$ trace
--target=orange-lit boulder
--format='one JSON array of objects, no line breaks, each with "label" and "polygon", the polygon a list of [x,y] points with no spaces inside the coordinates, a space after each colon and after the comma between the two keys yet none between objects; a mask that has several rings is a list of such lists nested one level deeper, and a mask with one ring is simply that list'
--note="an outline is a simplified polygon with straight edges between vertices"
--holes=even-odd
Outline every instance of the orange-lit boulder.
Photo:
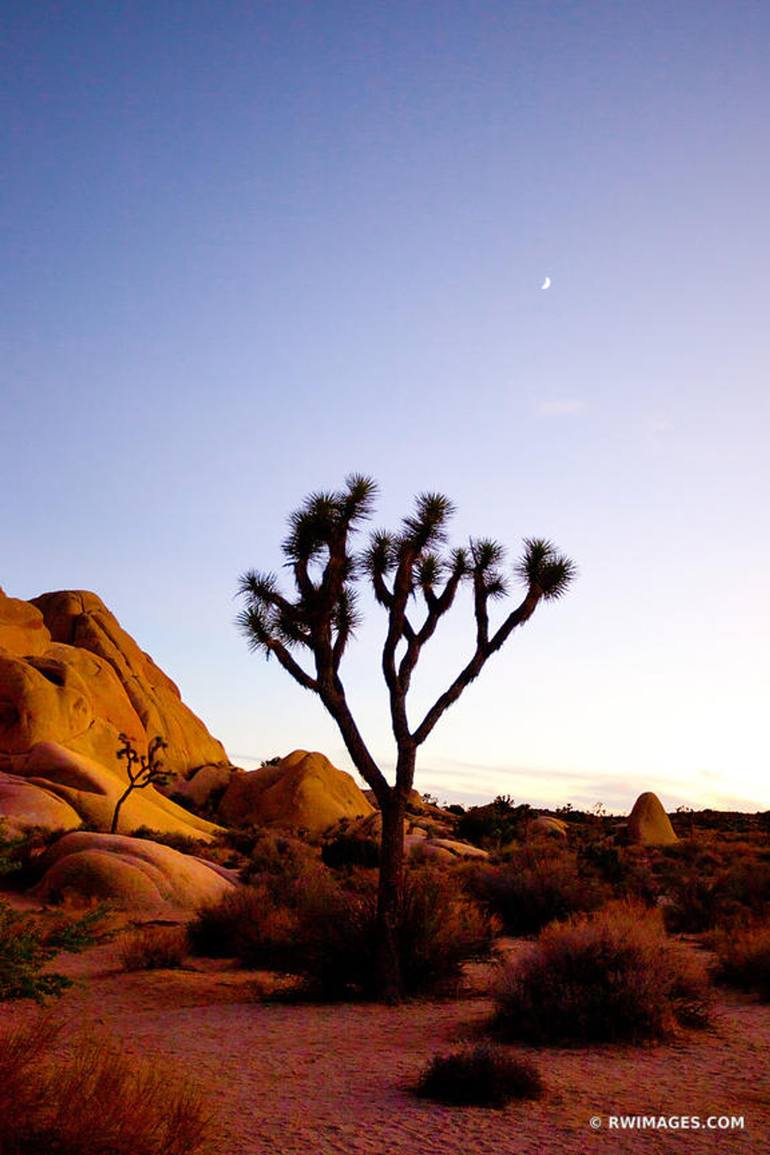
[{"label": "orange-lit boulder", "polygon": [[42,613],[30,603],[23,600],[7,597],[0,588],[0,649],[21,656],[42,654],[51,643],[51,637],[45,625]]},{"label": "orange-lit boulder", "polygon": [[166,759],[169,769],[186,776],[190,770],[206,764],[229,764],[222,744],[211,736],[202,721],[182,702],[178,688],[122,627],[96,594],[86,591],[62,591],[44,594],[31,602],[40,610],[54,642],[90,652],[110,665],[142,726],[147,740],[159,734],[168,744]]},{"label": "orange-lit boulder", "polygon": [[235,771],[220,804],[218,814],[222,821],[237,825],[266,825],[295,829],[306,829],[312,834],[322,834],[342,818],[352,819],[372,813],[373,808],[349,773],[338,770],[323,754],[297,750],[277,763],[251,772]]},{"label": "orange-lit boulder", "polygon": [[[125,790],[126,782],[116,769],[55,743],[38,743],[27,753],[5,760],[12,770],[0,779],[0,814],[13,829],[20,830],[26,826],[43,825],[53,829],[76,829],[83,823],[109,831],[116,803]],[[132,791],[122,806],[119,815],[119,831],[129,833],[142,826],[166,833],[179,833],[209,840],[214,826],[177,805],[152,787]]]},{"label": "orange-lit boulder", "polygon": [[[217,774],[222,789],[231,771],[225,751],[181,700],[178,689],[126,633],[96,595],[78,590],[47,594],[31,603],[9,598],[0,590],[0,769],[6,776],[0,796],[0,814],[17,828],[24,824],[78,825],[80,821],[108,826],[115,800],[127,783],[125,763],[117,758],[121,732],[127,734],[138,753],[146,753],[148,740],[158,734],[168,743],[163,765],[182,780],[203,766]],[[212,830],[150,788],[132,796],[121,815],[121,830],[145,824],[160,830]],[[89,784],[81,789],[71,782],[74,764],[88,767]],[[11,777],[21,777],[26,781],[14,784]]]},{"label": "orange-lit boulder", "polygon": [[204,903],[215,903],[236,886],[230,873],[210,863],[148,840],[86,832],[67,834],[55,843],[46,854],[44,875],[36,890],[37,897],[47,902],[57,902],[67,899],[109,901],[127,909],[161,913],[191,913]]},{"label": "orange-lit boulder", "polygon": [[645,791],[636,801],[629,817],[627,825],[627,838],[630,843],[642,845],[668,845],[678,841],[669,818],[656,794]]},{"label": "orange-lit boulder", "polygon": [[530,828],[530,832],[535,835],[540,834],[553,836],[559,838],[566,838],[568,830],[567,823],[559,819],[546,815],[541,815],[531,821]]}]

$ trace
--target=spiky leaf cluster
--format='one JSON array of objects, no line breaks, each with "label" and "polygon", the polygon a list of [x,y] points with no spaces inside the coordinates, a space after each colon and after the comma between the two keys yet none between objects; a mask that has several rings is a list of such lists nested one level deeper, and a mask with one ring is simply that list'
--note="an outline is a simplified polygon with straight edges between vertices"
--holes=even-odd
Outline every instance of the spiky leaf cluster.
[{"label": "spiky leaf cluster", "polygon": [[[509,583],[504,571],[506,555],[502,544],[490,538],[472,538],[466,548],[447,549],[447,527],[455,509],[447,497],[437,492],[420,493],[396,532],[376,529],[360,554],[351,552],[351,538],[371,512],[377,488],[369,477],[349,476],[342,491],[312,493],[291,517],[282,550],[294,580],[295,595],[291,600],[281,593],[276,574],[251,571],[242,577],[238,592],[246,600],[238,621],[251,646],[275,656],[300,684],[321,694],[337,720],[343,714],[353,748],[361,741],[348,712],[338,671],[346,645],[359,623],[355,583],[361,576],[368,578],[377,601],[387,610],[388,628],[382,654],[382,668],[390,696],[392,722],[398,745],[423,742],[440,716],[478,674],[488,658],[502,646],[515,628],[529,619],[541,599],[560,598],[575,575],[575,566],[544,539],[526,539],[524,553],[512,571],[528,586],[523,600],[493,632],[489,620],[489,605],[509,594]],[[454,602],[459,589],[466,582],[472,586],[476,634],[476,650],[453,682],[414,730],[408,726],[405,699],[422,649]],[[316,669],[311,675],[291,653],[299,648],[311,652]]]},{"label": "spiky leaf cluster", "polygon": [[515,568],[518,576],[529,587],[538,591],[547,600],[557,599],[563,596],[569,586],[577,575],[577,568],[572,560],[557,551],[553,543],[546,539],[528,538],[524,541],[525,551]]},{"label": "spiky leaf cluster", "polygon": [[[357,559],[349,550],[350,537],[370,515],[378,488],[371,478],[355,474],[347,477],[344,488],[339,491],[312,493],[289,518],[289,531],[282,545],[282,551],[294,579],[296,595],[293,600],[282,595],[276,574],[257,571],[248,571],[240,579],[238,593],[246,603],[236,619],[251,648],[274,654],[297,676],[298,669],[289,659],[289,651],[297,647],[312,650],[317,658],[319,649],[323,649],[327,673],[336,671],[347,642],[361,622],[354,583],[357,572]],[[314,681],[306,674],[305,684]]]}]

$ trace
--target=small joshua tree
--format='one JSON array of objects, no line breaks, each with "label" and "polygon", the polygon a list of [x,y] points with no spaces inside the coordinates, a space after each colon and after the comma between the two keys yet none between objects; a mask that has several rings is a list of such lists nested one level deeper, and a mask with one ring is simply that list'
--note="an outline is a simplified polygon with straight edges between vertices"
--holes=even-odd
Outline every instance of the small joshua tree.
[{"label": "small joshua tree", "polygon": [[[294,601],[280,593],[276,574],[250,571],[240,579],[239,592],[247,601],[237,620],[251,647],[273,656],[301,686],[317,694],[337,724],[354,765],[378,799],[382,817],[377,950],[378,986],[382,998],[394,1001],[401,993],[398,934],[404,899],[404,819],[408,795],[413,785],[417,752],[439,720],[515,630],[531,617],[541,600],[559,599],[574,578],[575,566],[546,540],[529,538],[513,573],[525,584],[524,599],[494,629],[490,622],[490,605],[508,596],[508,583],[502,571],[504,549],[496,540],[471,539],[467,546],[445,551],[447,524],[454,511],[451,502],[442,494],[428,493],[416,497],[414,513],[404,518],[398,533],[375,532],[363,553],[353,554],[350,540],[372,511],[377,488],[373,479],[351,474],[340,492],[311,494],[289,520],[289,534],[281,546],[296,587]],[[397,753],[395,783],[390,784],[373,758],[351,713],[340,673],[341,660],[358,623],[356,580],[368,579],[377,602],[387,611],[387,630],[381,659]],[[475,623],[475,648],[456,676],[416,726],[407,717],[407,694],[423,648],[453,604],[462,584],[470,585]],[[309,671],[294,654],[310,656],[313,668]],[[420,621],[412,607],[421,605]]]},{"label": "small joshua tree", "polygon": [[147,755],[140,754],[134,747],[126,734],[122,733],[118,736],[123,744],[117,751],[117,758],[126,760],[129,783],[126,789],[117,802],[114,810],[110,832],[114,834],[117,830],[121,807],[133,791],[145,788],[150,785],[166,785],[172,775],[171,771],[165,770],[159,755],[169,745],[158,735],[149,742]]}]

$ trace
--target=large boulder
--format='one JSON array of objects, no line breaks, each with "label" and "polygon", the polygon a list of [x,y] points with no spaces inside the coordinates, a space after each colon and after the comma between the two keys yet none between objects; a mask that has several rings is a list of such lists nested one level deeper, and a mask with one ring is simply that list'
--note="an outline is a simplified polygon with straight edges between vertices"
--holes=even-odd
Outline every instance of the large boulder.
[{"label": "large boulder", "polygon": [[[108,826],[114,802],[127,784],[125,763],[117,758],[121,732],[127,734],[138,753],[146,753],[149,740],[158,735],[167,742],[163,765],[182,780],[204,767],[217,767],[220,782],[232,772],[223,747],[182,701],[177,687],[136,644],[95,594],[80,590],[45,594],[29,603],[8,597],[0,590],[0,770],[5,774],[0,787],[0,816],[18,828],[26,824],[78,826],[82,820]],[[121,816],[121,830],[144,824],[163,831],[204,832],[213,829],[150,788],[131,796]],[[73,786],[71,779],[75,765],[85,770],[87,785]]]},{"label": "large boulder", "polygon": [[627,839],[629,843],[640,845],[669,845],[678,841],[669,818],[656,794],[652,792],[644,792],[636,801],[629,817],[627,825]]},{"label": "large boulder", "polygon": [[159,843],[116,835],[76,832],[63,836],[46,853],[44,874],[36,889],[36,896],[44,902],[95,900],[111,902],[123,908],[161,915],[190,914],[203,904],[217,902],[236,885],[230,872],[204,860],[181,853]]},{"label": "large boulder", "polygon": [[0,587],[0,649],[22,656],[42,654],[51,643],[50,634],[45,625],[42,613],[31,603],[6,596]]},{"label": "large boulder", "polygon": [[218,814],[222,821],[236,826],[263,825],[292,829],[304,829],[314,836],[323,833],[343,818],[353,819],[371,814],[373,808],[350,774],[338,769],[322,754],[297,749],[279,762],[250,772],[235,770],[220,803]]},{"label": "large boulder", "polygon": [[534,835],[545,835],[563,839],[566,839],[568,831],[567,823],[554,817],[546,815],[541,815],[532,820],[530,827],[530,832]]},{"label": "large boulder", "polygon": [[187,776],[192,769],[208,764],[229,764],[222,744],[211,736],[202,721],[183,703],[177,686],[134,641],[96,594],[86,591],[61,591],[42,595],[32,600],[32,605],[39,609],[54,642],[62,644],[69,649],[84,650],[103,659],[112,668],[141,724],[146,739],[159,735],[169,744],[165,759],[170,770]]},{"label": "large boulder", "polygon": [[[0,780],[0,814],[8,828],[19,832],[28,826],[41,825],[53,829],[76,829],[83,823],[109,830],[117,801],[126,790],[126,781],[113,767],[96,761],[56,743],[38,743],[26,753],[10,760],[14,770],[13,775],[3,774]],[[142,826],[165,833],[178,833],[209,840],[215,827],[209,822],[183,809],[151,787],[132,791],[120,809],[118,830],[128,834]]]}]

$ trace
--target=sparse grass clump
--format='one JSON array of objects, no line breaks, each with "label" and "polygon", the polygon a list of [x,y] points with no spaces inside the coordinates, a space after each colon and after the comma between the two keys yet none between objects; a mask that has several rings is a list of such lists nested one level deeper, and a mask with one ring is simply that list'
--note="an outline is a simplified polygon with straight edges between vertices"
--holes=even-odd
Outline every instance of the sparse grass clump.
[{"label": "sparse grass clump", "polygon": [[192,1155],[201,1149],[209,1130],[209,1120],[200,1095],[188,1085],[170,1083],[166,1072],[137,1060],[129,1059],[103,1038],[87,1035],[73,1041],[65,1053],[56,1051],[61,1029],[46,1015],[32,1024],[0,1037],[0,1151],[5,1155]]},{"label": "sparse grass clump", "polygon": [[718,959],[714,974],[717,981],[726,985],[757,994],[763,1002],[770,1002],[770,923],[738,929],[720,934],[713,943]]},{"label": "sparse grass clump", "polygon": [[487,1044],[481,1044],[453,1053],[434,1057],[422,1073],[414,1090],[416,1095],[453,1106],[473,1106],[502,1107],[514,1100],[541,1098],[543,1091],[542,1079],[536,1066],[528,1059],[510,1055],[504,1048]]},{"label": "sparse grass clump", "polygon": [[707,980],[681,947],[667,940],[659,915],[643,907],[612,906],[594,915],[578,917],[547,927],[528,955],[507,967],[498,996],[494,1029],[505,1038],[540,1043],[636,1042],[669,1038],[681,1026],[703,1027],[709,1024],[711,999]]},{"label": "sparse grass clump", "polygon": [[124,971],[133,971],[163,969],[172,969],[181,967],[188,950],[187,933],[185,927],[173,926],[164,927],[148,927],[129,936],[122,945],[120,955]]}]

